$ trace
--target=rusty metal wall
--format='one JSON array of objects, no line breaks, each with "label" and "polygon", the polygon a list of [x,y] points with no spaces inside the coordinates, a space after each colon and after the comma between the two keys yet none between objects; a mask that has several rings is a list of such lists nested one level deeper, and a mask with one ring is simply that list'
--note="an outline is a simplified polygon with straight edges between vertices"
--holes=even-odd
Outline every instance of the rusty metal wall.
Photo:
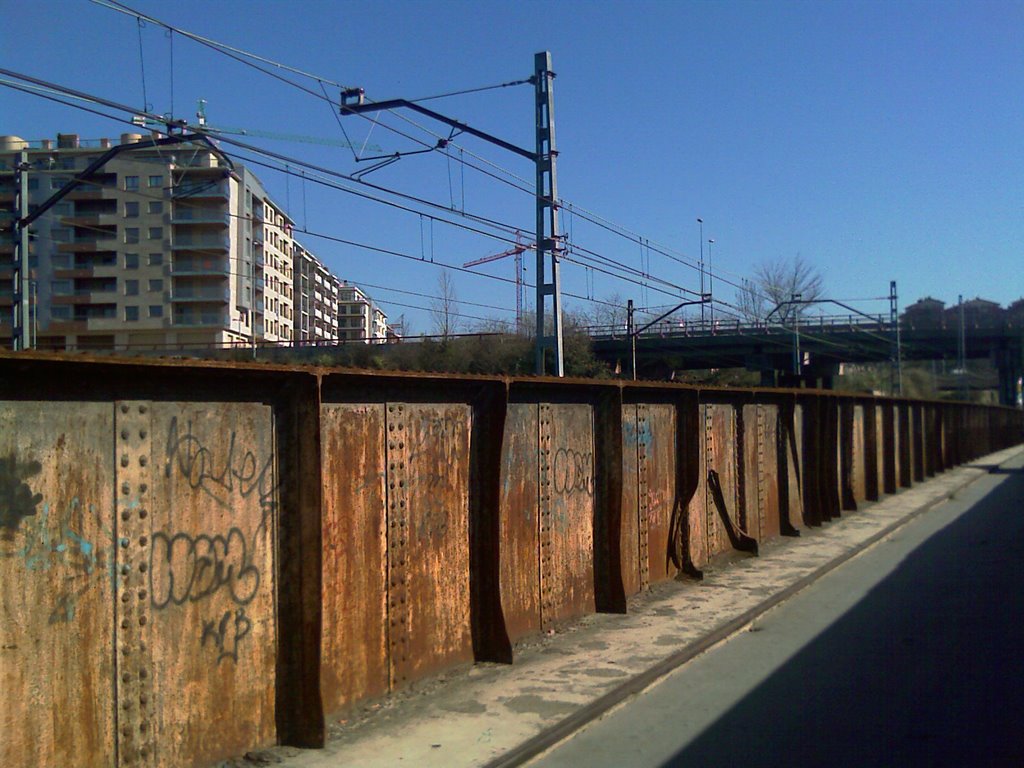
[{"label": "rusty metal wall", "polygon": [[0,402],[0,626],[0,733],[0,766],[108,766],[116,764],[114,673],[114,598],[117,560],[113,514],[113,406],[109,403]]},{"label": "rusty metal wall", "polygon": [[391,687],[396,688],[451,665],[473,659],[470,625],[469,529],[469,472],[471,409],[465,404],[388,403],[385,416],[388,437],[387,451],[388,634]]},{"label": "rusty metal wall", "polygon": [[500,527],[500,594],[507,632],[512,642],[541,629],[540,598],[539,455],[539,405],[535,403],[511,403],[508,407],[503,438],[501,478]]},{"label": "rusty metal wall", "polygon": [[[129,524],[119,538],[122,620],[118,623],[119,679],[119,725],[125,717],[138,734],[129,739],[121,726],[120,743],[131,751],[152,744],[162,765],[183,765],[199,754],[210,761],[275,742],[275,679],[276,663],[275,544],[278,504],[273,417],[270,406],[252,403],[121,402],[115,413],[119,525]],[[176,692],[172,695],[154,695],[154,691]],[[141,572],[148,563],[148,581]]]},{"label": "rusty metal wall", "polygon": [[854,500],[858,505],[868,500],[866,463],[869,457],[867,453],[867,440],[865,432],[865,407],[862,403],[853,404],[852,433],[852,455],[851,482]]},{"label": "rusty metal wall", "polygon": [[[736,409],[731,403],[703,404],[704,439],[702,444],[703,450],[705,501],[707,536],[707,555],[709,559],[732,549],[729,533],[728,520],[742,529],[743,525],[740,516],[736,420]],[[724,509],[716,503],[709,478],[712,472],[716,473],[721,487]]]},{"label": "rusty metal wall", "polygon": [[546,629],[557,623],[591,613],[595,610],[593,540],[594,514],[594,414],[591,405],[541,403],[539,409],[540,461],[540,587],[541,627]]},{"label": "rusty metal wall", "polygon": [[[508,643],[596,610],[595,577],[630,594],[676,573],[677,562],[689,572],[752,537],[764,539],[835,515],[840,491],[870,499],[874,481],[894,491],[900,468],[905,479],[1021,441],[1020,411],[803,393],[701,391],[671,386],[405,376],[381,381],[373,375],[240,366],[29,359],[0,355],[0,674],[3,765],[204,765],[281,740],[307,746],[322,744],[324,716],[455,665],[486,657],[484,633]],[[595,461],[598,435],[614,442],[614,461]],[[597,568],[598,548],[616,553]],[[518,400],[509,403],[509,383],[519,386]]]},{"label": "rusty metal wall", "polygon": [[321,406],[323,530],[323,559],[321,663],[320,683],[325,711],[333,713],[365,697],[379,696],[389,690],[387,581],[388,577],[386,499],[387,495],[385,404],[325,404]]},{"label": "rusty metal wall", "polygon": [[759,540],[775,537],[781,534],[780,515],[778,449],[779,405],[758,403],[742,405],[743,430],[744,518],[749,534]]}]

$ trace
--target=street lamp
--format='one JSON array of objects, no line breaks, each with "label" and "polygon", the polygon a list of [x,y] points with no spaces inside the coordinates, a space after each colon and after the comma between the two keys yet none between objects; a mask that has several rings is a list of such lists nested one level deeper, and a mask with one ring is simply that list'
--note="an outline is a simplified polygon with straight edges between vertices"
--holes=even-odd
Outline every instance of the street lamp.
[{"label": "street lamp", "polygon": [[[702,296],[704,293],[704,268],[703,245],[704,241],[703,236],[703,222],[702,218],[698,217],[697,222],[699,225],[699,236],[700,258],[699,266],[700,270],[700,290]],[[702,328],[703,330],[704,318],[704,307],[702,303],[701,308],[701,320]]]},{"label": "street lamp", "polygon": [[[715,239],[708,239],[708,259],[709,295],[713,297],[713,268],[712,270],[711,263],[712,247],[715,242]],[[710,305],[710,317],[712,328],[712,333],[714,333],[714,307],[713,298]]]}]

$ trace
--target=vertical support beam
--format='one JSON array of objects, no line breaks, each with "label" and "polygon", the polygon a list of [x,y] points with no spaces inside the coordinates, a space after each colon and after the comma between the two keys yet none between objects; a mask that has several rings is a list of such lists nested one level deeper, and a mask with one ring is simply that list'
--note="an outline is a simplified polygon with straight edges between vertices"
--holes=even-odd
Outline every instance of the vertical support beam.
[{"label": "vertical support beam", "polygon": [[31,347],[28,326],[30,317],[29,298],[29,278],[30,268],[29,245],[29,227],[24,222],[29,215],[29,197],[28,180],[29,158],[27,150],[21,150],[15,176],[17,189],[17,211],[14,226],[14,240],[17,253],[13,262],[12,281],[13,300],[12,335],[12,350],[20,351]]},{"label": "vertical support beam", "polygon": [[472,424],[470,514],[469,519],[471,615],[474,655],[477,661],[512,663],[512,648],[502,609],[500,586],[501,560],[501,523],[500,519],[502,451],[508,405],[508,382],[484,383],[480,393],[475,399]]},{"label": "vertical support beam", "polygon": [[897,281],[890,281],[890,322],[893,334],[893,342],[891,356],[891,378],[890,395],[902,395],[902,376],[901,343],[898,310]]},{"label": "vertical support beam", "polygon": [[623,462],[624,441],[623,428],[623,398],[621,388],[616,388],[600,394],[595,405],[595,445],[603,447],[595,453],[595,503],[594,526],[595,590],[596,609],[600,612],[626,613],[625,577],[623,573],[622,546],[630,546],[630,542],[623,540],[622,528]]},{"label": "vertical support beam", "polygon": [[153,766],[157,765],[154,745],[155,703],[153,680],[152,624],[149,617],[150,600],[146,592],[149,581],[150,548],[152,522],[146,502],[152,468],[151,412],[148,402],[120,401],[115,404],[115,441],[117,501],[114,526],[116,532],[115,625],[116,724],[117,766]]},{"label": "vertical support beam", "polygon": [[281,509],[278,538],[279,555],[277,696],[276,707],[278,739],[284,745],[316,748],[323,747],[325,736],[324,713],[320,686],[322,613],[322,480],[320,411],[321,405],[321,377],[295,374],[283,388],[275,404],[276,447]]},{"label": "vertical support beam", "polygon": [[841,509],[845,511],[855,511],[857,507],[853,485],[855,469],[855,464],[860,460],[855,454],[855,441],[854,437],[855,423],[855,406],[853,402],[844,400],[839,406],[840,410],[839,448],[840,452],[840,479]]},{"label": "vertical support beam", "polygon": [[408,684],[412,679],[410,675],[413,651],[410,645],[411,623],[411,607],[406,562],[412,555],[409,539],[411,535],[409,520],[409,422],[405,404],[388,402],[386,417],[389,437],[387,453],[387,515],[389,528],[387,539],[388,607],[388,647],[391,690],[395,690]]},{"label": "vertical support beam", "polygon": [[[542,52],[535,55],[534,77],[536,104],[536,374],[545,374],[545,351],[550,348],[553,353],[553,375],[564,376],[559,252],[561,248],[558,227],[558,210],[555,138],[552,83],[555,76],[551,69],[551,52]],[[547,321],[547,297],[551,300],[551,321]]]}]

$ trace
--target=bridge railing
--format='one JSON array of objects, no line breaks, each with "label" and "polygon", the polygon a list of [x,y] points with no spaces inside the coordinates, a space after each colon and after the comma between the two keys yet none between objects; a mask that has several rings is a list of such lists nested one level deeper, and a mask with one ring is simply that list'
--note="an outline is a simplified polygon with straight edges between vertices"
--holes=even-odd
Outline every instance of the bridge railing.
[{"label": "bridge railing", "polygon": [[[871,319],[851,314],[847,315],[818,315],[801,317],[798,321],[777,322],[749,321],[732,318],[710,320],[669,318],[646,329],[640,334],[639,338],[668,338],[693,336],[791,334],[797,329],[803,332],[856,331],[892,333],[892,324],[882,316]],[[626,323],[616,323],[584,326],[583,331],[595,339],[602,340],[628,338],[629,330]]]},{"label": "bridge railing", "polygon": [[327,718],[458,664],[514,660],[518,641],[596,611],[626,611],[628,598],[680,573],[695,577],[730,550],[754,554],[760,542],[820,524],[941,471],[1022,441],[1024,412],[1003,408],[792,390],[707,390],[670,384],[378,373],[254,364],[81,358],[0,353],[0,677],[4,682],[0,721],[19,724],[0,739],[0,765],[206,765],[277,742],[306,746],[322,745]]}]

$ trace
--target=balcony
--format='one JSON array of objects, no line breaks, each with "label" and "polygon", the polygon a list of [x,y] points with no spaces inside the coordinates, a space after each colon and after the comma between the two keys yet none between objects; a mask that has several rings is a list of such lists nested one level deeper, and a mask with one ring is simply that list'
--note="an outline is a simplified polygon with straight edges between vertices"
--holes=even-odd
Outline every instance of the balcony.
[{"label": "balcony", "polygon": [[217,209],[199,209],[176,206],[171,216],[171,223],[177,225],[230,226],[230,216]]},{"label": "balcony", "polygon": [[229,188],[225,182],[213,179],[205,181],[192,181],[176,185],[171,191],[171,197],[175,199],[216,199],[225,201],[229,199]]},{"label": "balcony", "polygon": [[176,251],[198,250],[209,251],[228,251],[230,247],[230,239],[227,235],[215,236],[194,236],[188,232],[182,233],[176,230],[171,246],[171,250]]},{"label": "balcony", "polygon": [[192,307],[176,307],[172,322],[174,326],[197,326],[206,327],[215,326],[228,327],[229,323],[227,315],[223,310],[209,311],[199,311]]},{"label": "balcony", "polygon": [[230,289],[213,286],[175,286],[172,290],[170,300],[175,303],[227,303],[230,299]]},{"label": "balcony", "polygon": [[227,261],[221,258],[209,257],[211,258],[175,258],[171,266],[171,274],[177,276],[189,275],[222,278],[228,275],[229,269]]}]

